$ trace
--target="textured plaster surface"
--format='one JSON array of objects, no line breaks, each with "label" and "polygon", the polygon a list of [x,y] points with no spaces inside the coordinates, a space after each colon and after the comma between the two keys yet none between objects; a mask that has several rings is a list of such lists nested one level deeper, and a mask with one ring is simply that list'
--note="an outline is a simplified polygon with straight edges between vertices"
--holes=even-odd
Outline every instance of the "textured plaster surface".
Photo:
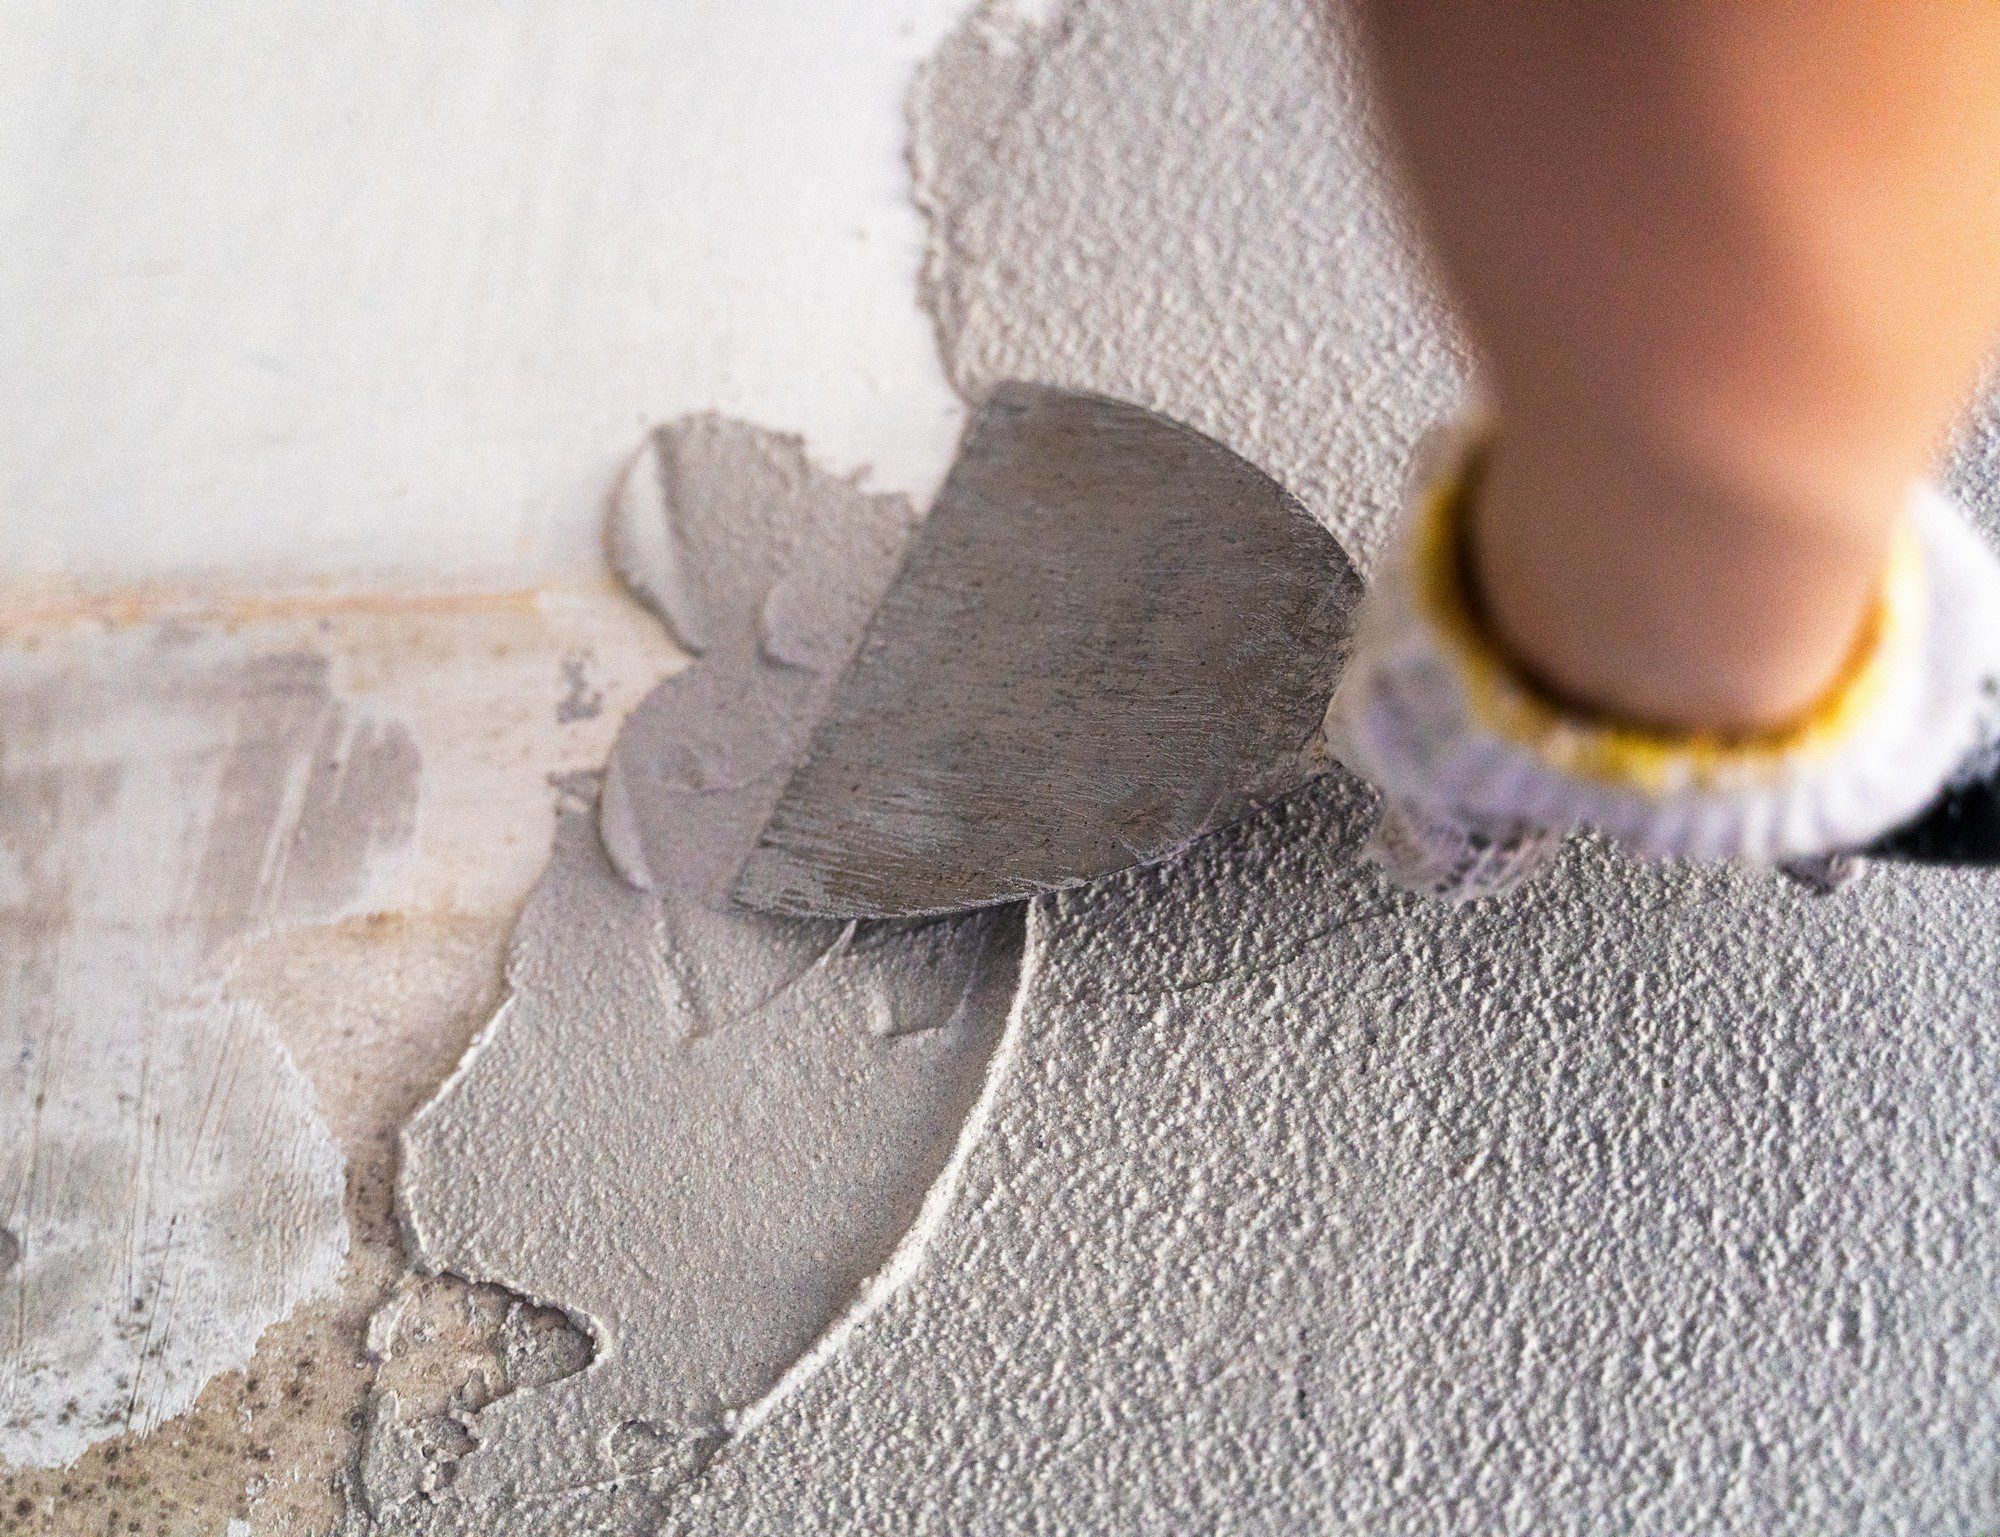
[{"label": "textured plaster surface", "polygon": [[1093,0],[1053,7],[1039,23],[1002,4],[986,3],[941,46],[919,75],[909,106],[916,197],[931,221],[921,289],[953,384],[968,397],[1009,376],[1111,394],[1154,408],[1215,436],[1272,474],[1364,561],[1393,508],[1414,439],[1461,395],[1463,365],[1442,313],[1426,288],[1381,173],[1381,150],[1367,121],[1343,8],[1295,0]]},{"label": "textured plaster surface", "polygon": [[[1164,867],[1044,902],[1019,1015],[1018,1063],[923,1271],[753,1437],[622,1521],[678,1532],[907,1530],[1642,1533],[1976,1530],[2000,1518],[2000,1408],[1989,1383],[2000,1332],[2000,1213],[1995,898],[1978,877],[1898,870],[1825,902],[1753,873],[1634,866],[1586,843],[1516,897],[1455,913],[1398,896],[1354,861],[1366,797],[1338,779]],[[1365,136],[1320,75],[1330,40],[1303,4],[1120,6],[1063,6],[1038,33],[985,16],[946,47],[914,104],[920,178],[935,222],[929,291],[953,374],[967,387],[1008,372],[1121,391],[1189,417],[1275,470],[1364,550],[1379,537],[1406,445],[1456,388],[1457,370],[1366,175]],[[1982,434],[1974,430],[1952,470],[1983,506]]]},{"label": "textured plaster surface", "polygon": [[2000,1515],[2000,1413],[1989,1366],[2000,1343],[2000,1124],[1993,894],[1976,876],[1880,874],[1848,897],[1818,902],[1762,875],[1636,867],[1581,845],[1551,877],[1512,899],[1453,914],[1394,895],[1352,862],[1361,798],[1336,783],[1169,866],[1052,902],[1024,997],[1017,1065],[924,1272],[769,1428],[708,1471],[667,1531],[1206,1531],[1403,1533],[1976,1532]]},{"label": "textured plaster surface", "polygon": [[[405,1131],[402,1200],[414,1253],[426,1264],[559,1305],[589,1336],[589,1367],[536,1390],[428,1416],[382,1409],[359,1479],[371,1533],[536,1534],[645,1531],[733,1436],[754,1428],[908,1277],[950,1199],[963,1150],[979,1132],[1020,971],[1024,915],[1020,908],[927,924],[866,927],[731,915],[632,889],[607,862],[583,799],[560,822],[556,853],[517,930],[509,965],[510,997],[456,1075]],[[426,1457],[384,1460],[382,1447],[440,1431],[451,1434]]]},{"label": "textured plaster surface", "polygon": [[633,470],[640,487],[613,505],[612,546],[632,582],[697,657],[634,710],[613,749],[604,823],[615,805],[648,817],[634,851],[649,888],[622,879],[600,835],[597,781],[572,779],[552,858],[516,929],[507,972],[511,994],[449,1082],[404,1131],[400,1202],[413,1253],[425,1267],[494,1284],[562,1310],[591,1340],[589,1367],[531,1391],[417,1416],[378,1392],[349,1521],[353,1532],[480,1533],[646,1530],[733,1436],[754,1429],[917,1269],[1003,1074],[1005,1035],[1023,959],[1025,908],[895,925],[783,919],[728,910],[715,889],[777,788],[828,674],[853,647],[910,519],[903,499],[869,495],[810,466],[795,440],[704,417],[660,428]]}]

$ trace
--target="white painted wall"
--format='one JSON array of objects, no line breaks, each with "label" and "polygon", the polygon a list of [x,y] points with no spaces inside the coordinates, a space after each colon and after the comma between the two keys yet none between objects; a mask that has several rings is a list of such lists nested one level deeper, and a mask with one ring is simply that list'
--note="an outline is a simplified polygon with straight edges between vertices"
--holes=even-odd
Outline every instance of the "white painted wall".
[{"label": "white painted wall", "polygon": [[316,0],[278,5],[167,0],[0,0],[0,593],[163,580],[344,578],[510,586],[595,573],[602,495],[648,422],[708,407],[807,435],[819,460],[923,497],[946,462],[959,420],[914,290],[922,224],[907,194],[901,105],[912,69],[946,31],[964,0],[507,0]]}]

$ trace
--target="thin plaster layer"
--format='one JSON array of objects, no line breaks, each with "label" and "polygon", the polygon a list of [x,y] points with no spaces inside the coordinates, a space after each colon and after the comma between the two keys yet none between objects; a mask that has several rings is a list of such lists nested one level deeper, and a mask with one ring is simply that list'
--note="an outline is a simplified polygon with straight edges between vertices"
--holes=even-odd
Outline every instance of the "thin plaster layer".
[{"label": "thin plaster layer", "polygon": [[991,2],[964,21],[921,71],[909,107],[916,198],[931,222],[921,288],[950,378],[969,399],[999,379],[1018,378],[1125,397],[1210,433],[1272,474],[1364,561],[1393,508],[1415,438],[1459,399],[1465,367],[1457,344],[1421,273],[1381,168],[1343,7],[1304,0],[1097,0],[1060,6],[1038,23]]},{"label": "thin plaster layer", "polygon": [[348,710],[330,690],[325,658],[307,652],[255,657],[230,639],[198,639],[147,628],[110,633],[86,645],[10,651],[0,664],[0,1005],[0,1224],[9,1236],[0,1287],[0,1465],[65,1466],[99,1439],[149,1431],[189,1407],[210,1377],[244,1364],[263,1330],[333,1284],[347,1249],[341,1159],[304,1080],[258,1006],[223,995],[231,970],[252,942],[279,929],[342,916],[408,848],[415,810],[417,752],[401,727]]},{"label": "thin plaster layer", "polygon": [[[9,1537],[59,1537],[132,1527],[164,1537],[214,1537],[236,1516],[257,1534],[324,1535],[336,1525],[375,1380],[426,1415],[447,1381],[474,1399],[544,1375],[507,1367],[510,1300],[443,1275],[401,1284],[408,1266],[392,1204],[397,1137],[412,1113],[431,1097],[501,1001],[507,937],[547,859],[555,804],[546,775],[601,768],[619,720],[681,658],[657,622],[618,593],[593,593],[401,594],[171,603],[169,619],[116,610],[120,620],[185,634],[197,626],[224,632],[249,657],[307,652],[327,657],[329,685],[352,713],[404,725],[422,762],[417,840],[407,859],[396,857],[359,912],[269,932],[232,964],[224,997],[256,1007],[291,1054],[344,1158],[349,1252],[336,1292],[266,1330],[246,1367],[213,1378],[192,1408],[143,1438],[103,1441],[70,1467],[0,1473],[0,1512]],[[0,615],[0,646],[34,653],[40,668],[101,643],[101,617],[23,631]],[[393,1368],[369,1362],[361,1343],[371,1315],[392,1295],[404,1314]],[[603,702],[595,717],[562,709],[576,676]],[[588,1338],[561,1324],[587,1361]]]}]

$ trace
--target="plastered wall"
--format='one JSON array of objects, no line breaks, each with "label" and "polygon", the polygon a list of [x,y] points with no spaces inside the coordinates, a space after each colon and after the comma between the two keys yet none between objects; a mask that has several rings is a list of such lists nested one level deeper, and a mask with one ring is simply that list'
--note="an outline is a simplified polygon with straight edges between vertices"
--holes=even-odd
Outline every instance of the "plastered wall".
[{"label": "plastered wall", "polygon": [[[1589,844],[1508,902],[1448,914],[1392,893],[1354,859],[1366,801],[1338,778],[1173,865],[1039,904],[998,1084],[912,1271],[754,1429],[691,1471],[569,1488],[548,1532],[1962,1533],[2000,1523],[2000,1007],[1995,888],[1973,875],[1894,871],[1827,902],[1749,873],[1635,867]],[[0,4],[0,329],[7,587],[19,612],[81,590],[155,583],[595,584],[604,494],[648,424],[696,409],[803,436],[814,466],[922,500],[949,454],[962,390],[1014,373],[1133,396],[1203,425],[1283,479],[1365,559],[1390,512],[1407,443],[1456,397],[1464,366],[1381,189],[1347,46],[1304,0],[1071,0],[1025,22],[1003,7],[790,5],[75,8]],[[425,771],[419,829],[444,799],[454,853],[437,908],[479,907],[482,980],[377,1119],[331,1101],[350,1158],[370,1127],[369,1297],[349,1292],[302,1361],[396,1342],[371,1303],[396,1288],[384,1150],[503,992],[489,971],[548,834],[539,776],[602,761],[612,722],[537,758],[498,657],[557,699],[554,646],[441,640],[438,616],[358,652],[395,705],[418,728],[448,695],[508,721],[506,761]],[[370,1506],[360,1395],[446,1403],[471,1377],[389,1364],[355,1392],[339,1455],[307,1493],[248,1493],[253,1444],[197,1455],[219,1493],[175,1531],[434,1533],[493,1529],[437,1500],[435,1459]],[[1983,518],[1996,498],[1989,416],[1975,413],[1946,473]],[[468,902],[482,810],[507,788],[507,888]],[[676,663],[628,636],[612,675],[620,708]],[[312,1069],[320,1008],[286,983],[286,1040]],[[495,1441],[480,1459],[500,1482],[564,1459]],[[505,1387],[582,1395],[578,1351]],[[423,740],[427,766],[479,737],[471,707]],[[566,1426],[577,1447],[634,1450],[622,1422]],[[357,996],[380,984],[374,942],[341,952]],[[408,987],[384,987],[380,1019],[412,1031]],[[562,655],[586,655],[596,611],[563,629]]]}]

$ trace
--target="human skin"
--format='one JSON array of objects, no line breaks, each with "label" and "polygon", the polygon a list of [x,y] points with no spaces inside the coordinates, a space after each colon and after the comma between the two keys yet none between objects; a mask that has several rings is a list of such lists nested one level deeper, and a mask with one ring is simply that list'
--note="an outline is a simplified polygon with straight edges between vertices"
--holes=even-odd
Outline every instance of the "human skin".
[{"label": "human skin", "polygon": [[1438,270],[1478,351],[1495,437],[1470,532],[1471,571],[1498,639],[1554,694],[1619,719],[1679,728],[1742,730],[1779,726],[1820,698],[1855,647],[1912,483],[1922,476],[2000,326],[2000,7],[1847,0],[1491,4],[1491,0],[1362,0],[1378,100]]}]

